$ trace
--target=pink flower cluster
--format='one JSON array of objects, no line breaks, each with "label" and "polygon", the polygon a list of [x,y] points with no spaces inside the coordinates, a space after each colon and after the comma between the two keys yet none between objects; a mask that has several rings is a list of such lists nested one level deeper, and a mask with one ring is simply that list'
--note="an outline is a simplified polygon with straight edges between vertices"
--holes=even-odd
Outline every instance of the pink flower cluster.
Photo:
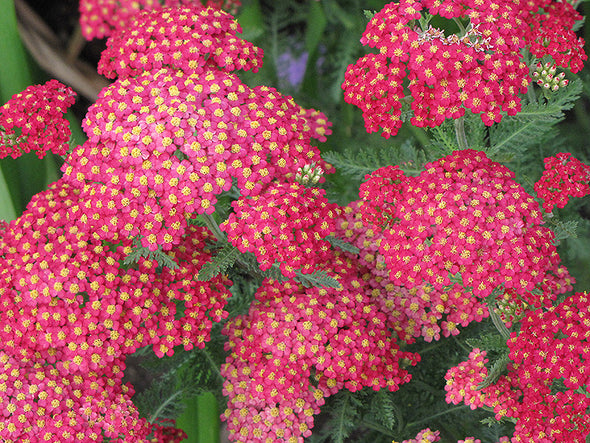
[{"label": "pink flower cluster", "polygon": [[133,248],[131,239],[121,236],[109,244],[87,229],[75,214],[80,212],[80,191],[59,180],[48,190],[36,195],[22,216],[8,225],[0,240],[0,306],[2,353],[7,364],[0,374],[7,382],[0,386],[0,402],[5,413],[0,434],[4,441],[19,441],[26,436],[44,434],[47,441],[90,441],[101,435],[116,438],[122,433],[135,441],[144,441],[152,430],[147,422],[140,418],[130,399],[134,390],[122,383],[126,356],[143,346],[152,345],[157,355],[172,354],[175,346],[202,347],[209,338],[212,322],[220,322],[227,314],[223,308],[231,294],[227,288],[232,283],[221,275],[208,282],[197,281],[196,276],[204,263],[211,260],[204,243],[213,239],[204,228],[191,228],[170,258],[178,268],[158,270],[158,262],[142,258],[133,266],[124,266],[123,261]]},{"label": "pink flower cluster", "polygon": [[461,363],[457,366],[450,369],[445,376],[446,383],[445,390],[447,393],[445,398],[448,403],[456,405],[463,402],[473,410],[484,405],[484,395],[478,386],[487,378],[488,371],[484,364],[488,362],[486,356],[486,352],[476,348],[470,353],[467,361]]},{"label": "pink flower cluster", "polygon": [[[89,139],[69,156],[63,169],[66,181],[83,190],[82,198],[86,199],[84,214],[79,214],[89,226],[109,242],[118,231],[129,237],[141,236],[142,245],[153,250],[159,247],[169,251],[186,230],[188,213],[214,213],[217,194],[231,190],[233,180],[243,196],[259,194],[275,177],[282,181],[294,178],[299,168],[313,161],[327,171],[331,169],[321,158],[318,148],[311,144],[312,138],[322,139],[330,133],[328,121],[321,112],[301,109],[293,100],[268,87],[248,88],[234,75],[211,66],[216,57],[207,58],[197,50],[190,64],[188,56],[180,55],[171,66],[151,65],[148,59],[141,67],[154,70],[130,77],[136,71],[121,70],[119,79],[100,93],[99,98],[89,111],[83,125]],[[182,20],[191,20],[191,26],[198,24],[215,35],[237,29],[227,14],[212,9],[199,11],[185,8],[180,10],[159,9],[160,16],[150,15],[154,30],[177,26],[180,34]],[[118,67],[131,61],[135,52],[122,52],[114,62]],[[243,44],[240,49],[245,57],[251,51]],[[174,36],[171,28],[165,38]],[[181,45],[179,50],[184,51],[189,46]],[[116,34],[111,39],[124,40]]]},{"label": "pink flower cluster", "polygon": [[65,155],[69,147],[70,133],[69,123],[63,116],[74,102],[76,95],[72,89],[55,80],[51,80],[42,85],[29,86],[23,92],[16,94],[0,108],[0,158],[11,157],[16,158],[25,153],[35,151],[39,158],[43,158],[48,151],[61,155]]},{"label": "pink flower cluster", "polygon": [[[140,11],[158,9],[164,7],[176,7],[192,5],[199,6],[203,3],[197,2],[193,0],[166,0],[162,1],[150,0],[81,0],[79,3],[80,21],[81,29],[83,36],[88,40],[95,38],[102,38],[110,36],[115,29],[127,28]],[[224,10],[234,14],[236,13],[238,8],[241,4],[241,0],[207,0],[206,6]]]},{"label": "pink flower cluster", "polygon": [[581,197],[590,194],[590,167],[572,156],[570,153],[560,153],[555,156],[544,158],[545,169],[540,179],[535,183],[534,188],[539,198],[543,200],[543,208],[548,212],[552,212],[554,207],[563,208],[568,202],[570,197]]},{"label": "pink flower cluster", "polygon": [[235,33],[241,33],[241,28],[230,14],[211,8],[203,9],[197,6],[181,8],[166,8],[146,11],[134,17],[129,26],[116,30],[107,41],[107,47],[102,54],[97,71],[109,78],[137,76],[145,71],[156,71],[165,67],[179,69],[188,74],[203,66],[229,72],[239,69],[257,71],[262,64],[262,50],[247,41],[237,37]]},{"label": "pink flower cluster", "polygon": [[[393,283],[410,288],[427,283],[439,290],[451,283],[451,277],[459,275],[465,287],[470,287],[476,297],[484,298],[501,284],[526,298],[543,281],[548,273],[560,262],[554,244],[554,233],[541,225],[542,219],[538,204],[514,179],[514,174],[503,165],[491,161],[483,153],[472,150],[462,150],[426,165],[424,171],[416,177],[403,177],[394,169],[395,174],[392,179],[400,182],[388,198],[388,208],[372,208],[374,199],[378,201],[379,188],[372,183],[371,175],[359,193],[366,203],[361,209],[368,208],[371,220],[375,211],[387,213],[380,250],[383,255]],[[387,171],[379,169],[377,183],[381,183]]]},{"label": "pink flower cluster", "polygon": [[427,284],[407,288],[394,284],[389,278],[390,271],[386,268],[385,259],[379,249],[385,237],[377,227],[364,221],[366,203],[362,200],[352,203],[343,209],[337,223],[335,235],[359,248],[359,264],[369,271],[367,283],[370,288],[372,300],[388,315],[388,326],[397,333],[400,340],[411,343],[418,337],[423,337],[425,341],[440,340],[441,333],[446,337],[459,334],[459,326],[466,326],[474,321],[480,321],[490,315],[484,301],[477,298],[457,284],[438,290]]},{"label": "pink flower cluster", "polygon": [[523,18],[530,28],[525,37],[531,53],[540,59],[549,55],[556,64],[564,68],[568,68],[574,73],[579,72],[583,67],[583,62],[588,59],[584,49],[585,42],[583,38],[577,36],[573,29],[575,23],[583,19],[582,15],[577,12],[569,1],[536,0],[523,2],[522,7],[527,13]]},{"label": "pink flower cluster", "polygon": [[462,401],[475,407],[487,406],[494,409],[497,420],[507,416],[516,420],[515,432],[511,441],[532,443],[543,442],[585,442],[586,436],[590,431],[590,398],[586,395],[590,373],[588,340],[590,336],[590,306],[588,294],[578,292],[557,305],[544,309],[530,310],[522,320],[519,333],[513,332],[508,342],[511,362],[508,367],[509,373],[502,376],[494,383],[480,391],[475,391],[488,372],[484,364],[485,351],[473,350],[468,361],[450,370],[447,374],[447,401],[457,404]]},{"label": "pink flower cluster", "polygon": [[[450,1],[428,0],[402,0],[388,4],[371,19],[361,40],[364,45],[378,49],[379,53],[366,55],[348,68],[343,86],[346,102],[356,105],[362,110],[367,132],[383,131],[383,137],[395,136],[402,124],[402,103],[411,103],[412,116],[410,120],[412,125],[422,127],[440,126],[446,118],[456,119],[464,115],[466,108],[479,115],[486,126],[501,121],[503,114],[514,115],[521,110],[519,94],[525,93],[530,81],[528,68],[522,59],[521,50],[528,46],[537,57],[552,56],[557,64],[577,72],[586,58],[583,48],[584,42],[571,31],[571,26],[580,16],[568,2],[504,0],[482,2],[473,0]],[[448,19],[470,20],[460,36],[454,35],[446,36],[443,30],[424,25],[420,28],[416,24],[418,20],[427,22],[435,15]]]},{"label": "pink flower cluster", "polygon": [[234,211],[224,223],[220,225],[221,230],[227,232],[229,241],[242,252],[251,252],[256,255],[261,270],[270,269],[276,261],[283,275],[294,278],[296,269],[306,273],[312,273],[316,265],[325,261],[329,256],[330,243],[323,239],[334,231],[334,219],[336,215],[337,206],[329,203],[325,197],[325,191],[315,188],[307,188],[297,183],[288,184],[272,183],[263,193],[252,198],[241,197],[232,203]]},{"label": "pink flower cluster", "polygon": [[[440,431],[433,431],[429,428],[427,428],[422,430],[417,434],[415,438],[405,440],[401,443],[430,443],[440,441]],[[394,441],[393,441],[393,443],[398,443]]]},{"label": "pink flower cluster", "polygon": [[367,288],[353,257],[334,252],[333,258],[326,260],[326,271],[340,282],[341,288],[305,288],[291,281],[280,283],[274,280],[266,280],[256,294],[256,298],[247,315],[240,316],[225,323],[224,332],[228,337],[227,349],[230,353],[221,372],[225,378],[224,393],[229,396],[228,407],[223,417],[227,421],[231,439],[239,442],[300,441],[311,433],[313,415],[317,414],[325,398],[344,388],[356,391],[369,386],[376,390],[384,388],[394,391],[411,378],[404,366],[415,364],[420,357],[400,350],[388,328],[387,317],[367,294]]}]

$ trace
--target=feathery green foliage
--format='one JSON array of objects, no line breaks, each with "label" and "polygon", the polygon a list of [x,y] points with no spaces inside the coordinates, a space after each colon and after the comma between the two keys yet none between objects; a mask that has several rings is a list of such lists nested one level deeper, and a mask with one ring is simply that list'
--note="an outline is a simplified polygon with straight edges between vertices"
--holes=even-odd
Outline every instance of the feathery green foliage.
[{"label": "feathery green foliage", "polygon": [[134,238],[133,243],[133,248],[129,255],[123,260],[123,264],[127,266],[131,266],[137,263],[140,258],[145,258],[156,261],[160,266],[164,266],[173,269],[177,269],[178,265],[174,260],[159,247],[154,252],[142,246],[140,242],[141,236],[139,236]]},{"label": "feathery green foliage", "polygon": [[398,146],[385,146],[362,150],[347,148],[342,152],[330,151],[323,154],[324,159],[333,165],[343,173],[349,177],[356,180],[363,180],[367,174],[369,174],[382,167],[393,165],[400,165],[400,168],[409,175],[417,175],[421,170],[421,165],[427,161],[423,152],[418,150],[412,145],[409,140]]},{"label": "feathery green foliage", "polygon": [[325,238],[333,247],[338,248],[344,251],[349,252],[353,254],[358,254],[359,252],[359,248],[351,244],[340,238],[331,235]]},{"label": "feathery green foliage", "polygon": [[221,273],[225,273],[229,268],[235,264],[241,254],[237,248],[228,242],[212,257],[211,261],[204,264],[198,274],[197,280],[202,281],[208,281]]},{"label": "feathery green foliage", "polygon": [[490,131],[490,146],[486,151],[489,156],[494,159],[499,155],[508,153],[512,156],[543,143],[550,139],[556,134],[554,126],[565,118],[564,110],[572,109],[576,100],[581,96],[583,86],[581,80],[575,79],[566,88],[561,88],[551,96],[550,100],[545,103],[538,102],[523,104],[521,112],[513,116],[504,116],[502,124],[491,126]]}]

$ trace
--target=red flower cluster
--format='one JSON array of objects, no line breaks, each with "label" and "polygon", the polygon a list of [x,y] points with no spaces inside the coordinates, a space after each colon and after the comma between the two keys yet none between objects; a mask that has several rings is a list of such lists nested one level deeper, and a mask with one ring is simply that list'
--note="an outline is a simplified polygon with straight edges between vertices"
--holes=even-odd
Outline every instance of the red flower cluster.
[{"label": "red flower cluster", "polygon": [[425,341],[439,340],[441,334],[446,337],[459,334],[459,325],[464,327],[474,321],[480,321],[489,315],[485,302],[477,298],[457,284],[438,291],[426,283],[409,289],[395,284],[389,279],[390,271],[386,268],[385,259],[379,249],[385,237],[379,228],[363,221],[367,204],[362,201],[357,201],[344,208],[341,216],[337,221],[335,235],[359,248],[359,264],[369,271],[367,283],[371,289],[372,300],[388,315],[388,326],[397,333],[399,339],[411,344],[418,337],[423,337]]},{"label": "red flower cluster", "polygon": [[524,20],[531,29],[525,34],[525,39],[531,53],[540,59],[549,55],[556,64],[564,68],[569,68],[574,74],[583,68],[583,63],[587,58],[584,49],[585,41],[573,31],[574,24],[584,18],[575,10],[571,3],[565,1],[535,0],[520,2],[524,13]]},{"label": "red flower cluster", "polygon": [[277,261],[280,265],[281,272],[288,277],[294,277],[296,269],[306,273],[312,273],[316,265],[325,261],[329,258],[330,243],[323,239],[334,231],[334,220],[337,209],[336,205],[328,203],[324,191],[316,188],[307,188],[299,184],[273,183],[261,194],[252,198],[241,197],[232,203],[235,212],[220,226],[221,230],[227,232],[229,241],[242,252],[251,252],[256,255],[261,270],[269,269]]},{"label": "red flower cluster", "polygon": [[487,373],[484,363],[485,352],[473,351],[469,361],[451,369],[447,375],[447,400],[456,404],[462,401],[477,407],[483,405],[494,408],[496,418],[509,417],[516,419],[515,433],[511,441],[532,443],[543,442],[585,442],[590,429],[590,399],[586,394],[590,377],[589,353],[590,323],[590,301],[587,293],[577,293],[551,308],[529,311],[522,321],[520,333],[513,332],[508,343],[512,362],[508,367],[508,375],[503,375],[494,383],[478,392],[475,391],[477,384],[481,382]]},{"label": "red flower cluster", "polygon": [[[299,168],[313,161],[327,171],[331,168],[322,161],[318,149],[310,143],[312,138],[322,139],[330,133],[329,124],[322,113],[302,108],[272,88],[262,87],[250,88],[242,84],[237,77],[211,66],[216,57],[211,56],[204,67],[205,55],[198,50],[193,57],[194,65],[189,62],[189,56],[171,57],[176,65],[159,69],[147,60],[142,66],[154,70],[129,78],[120,78],[102,92],[85,119],[84,128],[90,139],[71,153],[63,170],[68,182],[83,189],[82,198],[86,199],[83,220],[104,239],[110,241],[118,232],[130,237],[141,236],[142,245],[154,250],[160,246],[165,250],[171,249],[185,231],[187,213],[213,213],[217,195],[231,189],[233,178],[242,195],[255,195],[261,192],[265,184],[278,177],[281,181],[295,176]],[[161,8],[159,18],[150,14],[154,29],[176,26],[191,17],[204,28],[216,33],[218,29],[237,29],[223,12],[211,10],[198,11],[183,9],[178,12]],[[133,59],[133,53],[124,52],[116,61],[117,66]],[[247,46],[239,46],[247,57]],[[123,70],[119,75],[130,75],[129,70]],[[183,45],[179,50],[183,51],[191,45]],[[174,35],[171,29],[165,37]]]},{"label": "red flower cluster", "polygon": [[224,332],[229,338],[227,349],[230,353],[221,372],[225,378],[224,393],[230,397],[224,417],[227,421],[231,439],[242,442],[301,441],[310,434],[313,418],[326,398],[344,387],[354,392],[368,385],[376,390],[384,388],[394,391],[411,378],[408,372],[400,367],[400,363],[415,364],[419,356],[400,351],[388,328],[386,314],[380,311],[367,294],[367,288],[357,269],[358,265],[353,258],[336,253],[326,262],[328,272],[341,283],[341,289],[304,288],[291,281],[283,283],[267,279],[258,291],[248,314],[231,320],[224,326]]},{"label": "red flower cluster", "polygon": [[[541,285],[549,271],[554,270],[559,260],[553,241],[555,236],[549,229],[541,226],[542,220],[538,204],[514,179],[514,174],[502,165],[491,161],[482,153],[472,150],[463,150],[426,165],[424,171],[416,177],[402,177],[395,168],[391,180],[398,182],[388,197],[387,208],[372,208],[374,199],[378,202],[380,190],[369,180],[361,189],[360,195],[366,202],[361,211],[367,206],[370,219],[374,220],[374,213],[387,213],[380,250],[383,255],[393,283],[411,288],[428,283],[438,290],[451,284],[451,277],[459,274],[464,286],[471,288],[474,295],[483,299],[501,284],[527,299],[535,287]],[[388,170],[379,170],[377,184],[381,183]]]},{"label": "red flower cluster", "polygon": [[450,369],[445,376],[446,383],[445,390],[447,393],[445,399],[447,403],[456,405],[463,402],[473,410],[484,405],[485,396],[479,388],[479,386],[486,378],[488,374],[488,370],[485,365],[488,361],[486,357],[486,352],[476,348],[470,353],[467,361],[461,363],[457,366]]},{"label": "red flower cluster", "polygon": [[[460,118],[467,108],[481,115],[482,121],[488,125],[501,120],[503,111],[514,116],[520,109],[519,93],[526,92],[528,84],[528,69],[521,59],[520,50],[524,45],[525,26],[520,16],[519,6],[511,0],[500,0],[496,2],[413,0],[402,0],[387,5],[371,19],[361,40],[364,45],[379,49],[379,54],[368,54],[348,68],[343,86],[346,101],[362,109],[367,131],[374,132],[383,129],[384,138],[396,134],[402,123],[401,113],[405,78],[412,98],[411,106],[414,114],[410,122],[416,126],[438,126],[447,118]],[[453,35],[447,38],[441,30],[430,27],[426,29],[411,28],[411,24],[421,17],[421,12],[448,18],[468,18],[470,22],[467,32],[461,37]]]},{"label": "red flower cluster", "polygon": [[246,40],[236,37],[236,33],[241,33],[241,28],[231,15],[213,8],[202,9],[196,6],[189,8],[168,8],[146,11],[134,17],[129,26],[118,30],[107,40],[107,47],[102,54],[97,71],[109,78],[122,78],[136,76],[146,71],[156,71],[165,67],[179,69],[188,74],[204,66],[229,72],[239,69],[257,71],[262,64],[263,51]]},{"label": "red flower cluster", "polygon": [[[7,441],[20,441],[27,436],[47,433],[47,441],[88,441],[102,434],[116,438],[121,433],[139,442],[151,432],[146,420],[140,420],[130,400],[133,391],[122,383],[125,357],[141,347],[152,344],[157,355],[172,354],[175,346],[183,345],[185,349],[205,346],[213,321],[221,321],[227,314],[223,309],[230,292],[226,287],[232,283],[221,275],[208,282],[197,281],[195,277],[204,263],[211,260],[204,243],[213,239],[204,228],[191,228],[171,257],[178,267],[159,271],[156,261],[141,258],[134,267],[121,264],[132,249],[132,240],[122,236],[113,244],[102,241],[100,236],[88,231],[75,214],[80,212],[80,191],[60,181],[46,191],[35,196],[22,216],[10,224],[2,235],[0,247],[0,308],[2,352],[5,357],[5,385],[0,385],[0,401],[5,412],[1,436]],[[18,367],[22,373],[13,373],[12,367]],[[183,307],[183,313],[177,312],[177,306]]]},{"label": "red flower cluster", "polygon": [[55,80],[51,80],[43,85],[30,86],[20,93],[16,94],[5,104],[0,109],[0,158],[11,157],[16,158],[25,153],[36,151],[37,157],[42,158],[49,151],[59,155],[65,155],[69,147],[70,133],[69,122],[62,116],[74,102],[76,95],[72,89]]},{"label": "red flower cluster", "polygon": [[560,153],[555,156],[544,158],[545,169],[540,179],[535,183],[534,188],[539,198],[543,200],[543,208],[548,212],[552,212],[554,207],[563,208],[568,202],[570,197],[581,197],[590,194],[590,167],[572,156],[570,153]]},{"label": "red flower cluster", "polygon": [[[410,101],[413,115],[410,121],[414,126],[438,126],[447,118],[457,119],[468,109],[480,116],[486,126],[501,121],[503,113],[514,115],[521,110],[519,94],[526,92],[529,81],[529,69],[522,60],[521,50],[527,45],[538,58],[550,54],[559,65],[577,72],[586,58],[583,48],[584,42],[571,31],[571,25],[580,17],[568,2],[505,0],[483,2],[472,0],[451,1],[429,0],[401,0],[387,5],[371,19],[361,40],[363,44],[378,49],[379,53],[366,55],[348,68],[343,86],[346,101],[362,109],[368,133],[383,130],[382,135],[388,137],[397,133],[402,124],[402,103]],[[469,19],[469,24],[461,36],[446,36],[442,30],[431,27],[417,28],[416,21],[438,15],[447,19]],[[405,90],[409,90],[409,101]]]},{"label": "red flower cluster", "polygon": [[[142,11],[147,10],[158,9],[164,7],[176,7],[193,5],[198,6],[202,4],[193,0],[166,0],[162,1],[150,0],[80,0],[79,5],[81,32],[88,41],[94,38],[102,38],[110,36],[113,31],[118,28],[128,28],[133,19]],[[206,6],[224,10],[234,14],[236,13],[238,8],[241,4],[241,0],[207,0]]]}]

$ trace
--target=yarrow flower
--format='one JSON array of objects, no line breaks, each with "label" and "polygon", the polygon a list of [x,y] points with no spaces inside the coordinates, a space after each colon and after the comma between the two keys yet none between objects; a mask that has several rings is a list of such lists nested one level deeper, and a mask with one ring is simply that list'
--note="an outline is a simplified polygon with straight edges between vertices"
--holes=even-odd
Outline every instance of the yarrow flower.
[{"label": "yarrow flower", "polygon": [[[521,110],[519,94],[526,92],[529,82],[529,72],[520,50],[528,46],[537,57],[552,56],[557,64],[577,72],[586,56],[583,51],[583,40],[577,39],[571,30],[571,24],[580,17],[567,2],[504,0],[488,2],[472,1],[399,0],[388,4],[371,19],[360,42],[380,51],[376,54],[367,54],[347,69],[343,86],[346,101],[362,109],[367,132],[382,131],[384,137],[394,136],[402,125],[403,103],[411,103],[412,116],[410,120],[412,125],[433,127],[442,124],[446,118],[456,119],[464,115],[466,108],[479,115],[486,126],[501,121],[503,113],[513,116]],[[449,19],[469,19],[469,23],[461,35],[446,36],[444,32],[427,24],[434,14]],[[574,43],[564,43],[571,38]]]},{"label": "yarrow flower", "polygon": [[484,395],[479,389],[479,385],[487,378],[488,371],[485,365],[488,361],[486,357],[487,353],[476,348],[470,353],[467,361],[461,363],[457,366],[450,369],[445,376],[446,383],[445,387],[446,395],[445,399],[447,403],[456,405],[463,402],[473,410],[484,405]]},{"label": "yarrow flower", "polygon": [[[171,355],[176,345],[188,350],[206,345],[213,321],[218,322],[228,315],[223,309],[231,293],[227,290],[231,282],[221,275],[207,282],[196,281],[196,276],[203,264],[211,260],[204,243],[213,239],[206,229],[192,227],[169,259],[177,266],[158,271],[158,262],[141,257],[134,267],[123,266],[123,261],[132,251],[132,240],[121,236],[112,244],[106,243],[97,235],[87,230],[71,209],[80,205],[80,190],[60,181],[35,196],[22,216],[8,225],[0,240],[0,307],[2,355],[22,370],[22,375],[11,381],[18,390],[18,379],[29,380],[31,387],[26,389],[16,408],[12,407],[15,388],[0,387],[0,399],[7,407],[0,433],[4,441],[25,441],[20,438],[47,432],[47,441],[86,441],[102,434],[115,438],[122,434],[139,442],[151,432],[147,422],[140,419],[130,399],[134,391],[122,384],[126,356],[141,347],[152,345],[157,356]],[[176,311],[179,305],[183,306],[183,313]]]},{"label": "yarrow flower", "polygon": [[[437,291],[428,284],[419,285],[408,289],[393,283],[390,279],[384,256],[380,251],[380,247],[385,237],[382,231],[376,226],[364,221],[366,203],[361,200],[352,203],[343,209],[336,222],[335,236],[341,238],[359,249],[358,257],[359,263],[368,277],[367,284],[370,289],[371,298],[388,316],[388,326],[397,333],[399,339],[411,344],[418,337],[423,337],[425,341],[439,340],[442,335],[446,337],[459,334],[459,326],[466,326],[475,321],[480,321],[488,316],[488,310],[484,300],[475,297],[458,284]],[[381,188],[386,192],[386,188]]]},{"label": "yarrow flower", "polygon": [[[192,213],[214,213],[217,195],[232,188],[232,179],[243,196],[256,195],[276,177],[285,180],[295,176],[299,168],[313,161],[326,172],[331,172],[331,167],[322,160],[318,148],[312,144],[311,138],[322,139],[330,133],[329,124],[323,114],[313,110],[304,110],[289,97],[283,96],[271,87],[248,88],[234,75],[213,67],[216,57],[209,57],[204,67],[205,56],[197,50],[194,66],[183,56],[178,63],[171,57],[170,66],[139,74],[135,77],[120,78],[101,92],[97,101],[89,110],[83,126],[89,138],[87,142],[73,151],[63,168],[65,179],[74,186],[83,189],[82,197],[86,199],[84,214],[79,214],[87,225],[109,241],[118,232],[130,237],[140,237],[143,246],[153,250],[159,247],[169,251],[183,234],[187,225],[186,217]],[[200,21],[204,28],[199,35],[210,29],[214,32],[235,23],[219,11],[182,9],[180,13],[162,9],[150,13],[152,22],[164,26],[178,26],[182,16]],[[115,64],[119,66],[134,58],[132,53],[122,53]],[[152,69],[148,58],[142,68]],[[121,75],[132,75],[124,69]]]},{"label": "yarrow flower", "polygon": [[294,277],[296,269],[306,274],[313,272],[315,265],[323,262],[329,255],[330,243],[325,239],[334,229],[334,219],[336,215],[336,205],[328,203],[324,191],[316,188],[307,188],[297,183],[277,183],[269,185],[265,192],[252,198],[241,197],[232,203],[235,212],[230,214],[228,219],[220,226],[221,230],[227,232],[229,241],[242,252],[252,252],[257,256],[261,271],[268,269],[277,261],[284,276]]},{"label": "yarrow flower", "polygon": [[43,158],[49,150],[58,155],[65,155],[69,147],[70,133],[69,123],[63,116],[74,102],[76,94],[72,89],[55,80],[51,80],[42,85],[30,86],[20,93],[16,94],[5,104],[0,109],[0,159],[9,156],[16,158],[25,153],[35,151],[39,158]]},{"label": "yarrow flower", "polygon": [[387,326],[386,315],[367,297],[364,280],[358,275],[357,266],[353,258],[334,252],[333,258],[326,260],[326,270],[340,282],[341,288],[305,288],[291,281],[280,283],[275,280],[264,280],[247,315],[239,316],[225,324],[224,333],[229,339],[225,349],[230,353],[222,367],[222,374],[225,378],[224,393],[229,397],[228,408],[222,418],[227,421],[231,440],[242,442],[286,441],[300,442],[311,433],[313,418],[326,398],[344,388],[354,391],[370,386],[375,390],[386,388],[393,392],[410,379],[410,375],[401,365],[415,364],[420,357],[400,350]]},{"label": "yarrow flower", "polygon": [[204,66],[223,70],[229,72],[239,69],[257,71],[262,64],[263,51],[246,40],[236,37],[236,33],[241,33],[241,28],[232,15],[216,9],[194,6],[182,8],[160,8],[143,12],[134,17],[129,26],[117,30],[107,41],[107,47],[102,53],[97,71],[109,78],[135,76],[147,71],[159,70],[165,67],[179,69],[188,74]]},{"label": "yarrow flower", "polygon": [[485,351],[473,350],[468,361],[447,372],[447,401],[457,404],[461,401],[477,407],[486,406],[494,409],[497,420],[508,416],[516,421],[513,442],[584,442],[590,430],[589,399],[585,393],[588,389],[590,370],[588,363],[588,339],[590,335],[590,315],[588,294],[577,292],[558,305],[529,311],[521,321],[521,331],[512,333],[508,342],[510,362],[507,375],[503,375],[495,382],[479,391],[475,387],[488,372],[484,365]]},{"label": "yarrow flower", "polygon": [[534,188],[539,198],[543,200],[543,208],[548,212],[552,212],[554,207],[563,208],[568,202],[570,197],[581,197],[590,194],[590,167],[572,156],[570,153],[560,153],[552,157],[548,157],[544,159],[545,169],[540,179],[535,183]]},{"label": "yarrow flower", "polygon": [[[401,443],[430,443],[440,441],[440,431],[433,431],[429,428],[427,428],[422,430],[417,434],[415,438],[405,440]],[[391,443],[397,443],[395,440]]]},{"label": "yarrow flower", "polygon": [[[166,0],[162,1],[148,0],[83,0],[79,1],[80,23],[82,34],[87,40],[91,40],[95,38],[100,38],[109,37],[116,28],[127,28],[135,17],[142,11],[147,10],[158,9],[164,7],[197,6],[201,4],[192,0]],[[241,4],[241,0],[207,0],[206,6],[224,10],[234,15]]]},{"label": "yarrow flower", "polygon": [[[394,169],[392,179],[397,182],[390,193],[386,208],[372,208],[374,200],[380,203],[370,175],[367,184],[361,187],[360,195],[366,202],[361,211],[367,206],[370,220],[375,220],[374,213],[386,212],[382,227],[384,238],[380,246],[392,283],[410,288],[427,283],[439,290],[451,283],[451,279],[460,276],[463,286],[471,288],[474,296],[484,298],[501,285],[522,295],[525,300],[560,261],[553,243],[554,235],[549,229],[541,226],[542,220],[538,204],[514,179],[514,174],[502,165],[491,161],[483,153],[472,150],[462,150],[426,165],[423,172],[415,177],[403,177]],[[378,183],[390,172],[382,169],[376,172]]]}]

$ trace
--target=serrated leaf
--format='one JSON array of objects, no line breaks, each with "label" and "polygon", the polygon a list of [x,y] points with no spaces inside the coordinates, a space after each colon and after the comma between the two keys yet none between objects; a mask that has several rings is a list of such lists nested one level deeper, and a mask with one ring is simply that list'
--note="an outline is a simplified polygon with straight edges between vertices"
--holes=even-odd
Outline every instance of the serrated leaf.
[{"label": "serrated leaf", "polygon": [[561,88],[548,99],[547,103],[532,103],[524,105],[519,113],[514,116],[505,116],[500,123],[490,128],[490,147],[486,151],[490,157],[508,151],[513,153],[517,150],[522,153],[529,147],[538,145],[555,135],[554,126],[566,117],[564,111],[572,108],[582,92],[583,86],[581,81],[576,79],[569,83],[567,87]]},{"label": "serrated leaf", "polygon": [[360,252],[359,248],[344,240],[340,238],[332,236],[329,236],[325,238],[331,245],[340,249],[344,251],[349,252],[353,254],[357,254]]},{"label": "serrated leaf", "polygon": [[566,221],[558,220],[552,227],[555,234],[555,239],[559,241],[569,238],[577,238],[578,221],[572,220],[564,220]]},{"label": "serrated leaf", "polygon": [[409,175],[414,175],[422,171],[421,164],[425,162],[424,154],[415,149],[409,142],[398,146],[378,146],[368,149],[360,151],[352,148],[347,148],[342,152],[329,151],[323,154],[324,159],[346,175],[357,180],[363,180],[367,174],[369,174],[382,167],[393,165],[400,165],[400,169]]},{"label": "serrated leaf", "polygon": [[341,288],[341,286],[339,282],[331,276],[327,275],[326,271],[317,271],[313,273],[309,274],[304,274],[297,270],[294,280],[302,284],[306,287],[311,287],[313,286],[318,287]]},{"label": "serrated leaf", "polygon": [[230,243],[227,243],[212,259],[211,261],[204,264],[199,272],[197,279],[199,281],[208,281],[220,274],[223,273],[232,266],[241,255],[240,251]]},{"label": "serrated leaf", "polygon": [[510,360],[509,356],[509,352],[503,352],[500,356],[493,364],[489,370],[486,378],[477,387],[477,389],[483,389],[489,386],[497,381],[504,371],[505,371]]},{"label": "serrated leaf", "polygon": [[159,265],[167,267],[171,269],[176,269],[180,266],[168,255],[162,251],[161,247],[154,251],[152,251],[140,245],[140,237],[136,237],[133,242],[134,246],[130,254],[122,260],[125,266],[130,266],[137,263],[141,257],[156,261]]}]

